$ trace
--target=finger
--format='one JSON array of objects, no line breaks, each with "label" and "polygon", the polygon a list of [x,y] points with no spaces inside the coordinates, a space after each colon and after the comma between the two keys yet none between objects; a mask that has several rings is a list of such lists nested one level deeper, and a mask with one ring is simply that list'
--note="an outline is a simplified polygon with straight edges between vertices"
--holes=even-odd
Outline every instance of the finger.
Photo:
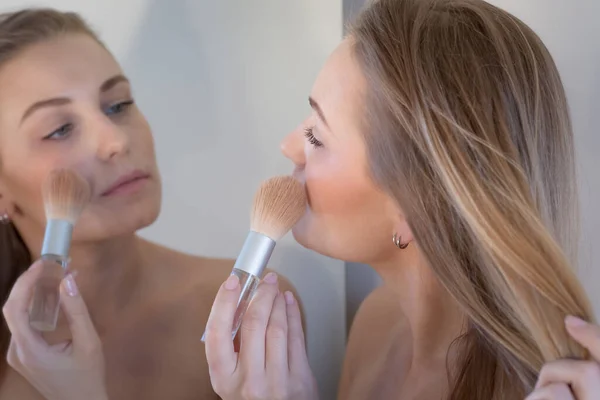
[{"label": "finger", "polygon": [[6,358],[8,365],[10,365],[14,370],[18,371],[20,370],[22,365],[21,364],[18,355],[17,351],[16,344],[13,338],[11,338]]},{"label": "finger", "polygon": [[269,321],[266,333],[266,370],[277,379],[277,383],[281,383],[281,373],[283,372],[286,377],[288,369],[288,358],[287,341],[288,331],[286,305],[285,300],[282,294],[278,293],[275,299]]},{"label": "finger", "polygon": [[243,319],[241,328],[242,332],[241,337],[240,360],[241,364],[246,371],[258,372],[265,370],[265,353],[266,331],[272,310],[275,298],[278,292],[277,277],[276,273],[270,272],[260,284]]},{"label": "finger", "polygon": [[29,307],[35,285],[42,272],[42,261],[37,261],[17,279],[3,308],[3,313],[8,327],[16,344],[20,347],[23,352],[30,351],[35,354],[39,354],[47,348],[46,343],[38,332],[32,329],[29,322]]},{"label": "finger", "polygon": [[554,383],[541,388],[536,390],[528,396],[525,400],[575,400],[575,399],[567,384],[562,383]]},{"label": "finger", "polygon": [[589,350],[591,355],[596,361],[600,362],[600,326],[589,323],[577,317],[569,316],[565,320],[565,324],[568,332],[574,339]]},{"label": "finger", "polygon": [[215,298],[208,320],[205,331],[205,350],[208,364],[212,376],[218,374],[231,375],[235,370],[237,362],[237,356],[233,349],[232,328],[240,292],[239,278],[232,274],[224,283],[219,290]]},{"label": "finger", "polygon": [[600,393],[600,365],[593,361],[582,361],[576,360],[564,359],[545,364],[540,372],[536,386],[536,389],[551,385],[551,384],[558,383],[570,385],[577,399],[585,400],[593,394]]},{"label": "finger", "polygon": [[288,360],[290,371],[295,372],[301,372],[305,370],[308,364],[307,354],[306,352],[304,331],[303,330],[300,309],[298,303],[291,292],[287,291],[285,295],[288,323]]},{"label": "finger", "polygon": [[[69,274],[63,280],[61,286],[61,294],[60,299],[62,308],[70,329],[72,337],[72,348],[75,352],[79,351],[87,353],[97,350],[100,345],[100,340],[90,316],[86,305],[80,293],[73,276]],[[64,343],[54,347],[56,348],[70,349],[71,346],[65,347]]]}]

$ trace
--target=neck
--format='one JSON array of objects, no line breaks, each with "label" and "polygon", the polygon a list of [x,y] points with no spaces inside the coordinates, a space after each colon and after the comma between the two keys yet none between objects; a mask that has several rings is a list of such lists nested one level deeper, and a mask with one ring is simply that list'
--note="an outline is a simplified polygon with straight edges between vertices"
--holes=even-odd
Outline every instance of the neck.
[{"label": "neck", "polygon": [[397,251],[393,258],[372,266],[379,274],[387,286],[393,289],[409,325],[412,338],[412,367],[423,367],[428,368],[433,363],[444,362],[444,367],[449,356],[454,356],[449,353],[451,344],[463,331],[465,319],[456,302],[443,287],[432,271],[423,261],[414,243],[405,250]]},{"label": "neck", "polygon": [[[143,283],[141,276],[142,267],[146,260],[145,256],[146,242],[133,234],[116,237],[101,241],[88,242],[72,241],[70,249],[70,258],[69,271],[74,273],[79,291],[84,298],[89,311],[94,317],[96,323],[103,325],[116,313],[123,310],[136,300]],[[43,237],[43,232],[36,234],[30,234],[40,230],[24,229],[21,234],[34,260],[39,259]]]},{"label": "neck", "polygon": [[100,310],[117,311],[135,299],[134,295],[139,288],[141,282],[140,275],[144,261],[143,252],[143,241],[136,236],[132,234],[96,243],[73,243],[70,250],[71,258],[70,268],[76,275],[76,280],[81,292],[85,297],[88,308],[98,310],[95,315],[101,315]]}]

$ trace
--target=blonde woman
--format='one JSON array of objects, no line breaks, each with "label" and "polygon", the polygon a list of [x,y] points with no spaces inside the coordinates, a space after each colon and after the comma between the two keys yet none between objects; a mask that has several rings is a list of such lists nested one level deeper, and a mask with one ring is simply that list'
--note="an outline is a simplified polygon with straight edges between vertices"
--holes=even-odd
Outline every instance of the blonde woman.
[{"label": "blonde woman", "polygon": [[[571,268],[575,263],[577,207],[573,138],[562,84],[552,58],[538,37],[522,21],[480,0],[379,0],[366,8],[347,37],[325,64],[310,94],[313,113],[283,142],[283,151],[296,165],[295,175],[306,184],[311,206],[294,230],[294,237],[306,247],[332,257],[370,264],[386,282],[364,301],[351,330],[339,395],[339,399],[481,399],[592,400],[600,393],[600,328],[593,324],[593,314],[586,295]],[[232,276],[220,288],[208,321],[206,351],[213,388],[225,400],[250,399],[317,399],[317,390],[307,359],[296,297],[279,287],[277,276],[268,274],[243,321],[241,349],[236,354],[229,334],[240,286]],[[27,376],[55,388],[52,378],[35,370]],[[81,360],[69,357],[71,371],[78,371]],[[87,387],[102,388],[90,372]],[[90,328],[81,338],[82,345],[94,337]]]},{"label": "blonde woman", "polygon": [[[600,394],[600,328],[590,323],[594,316],[587,297],[573,270],[577,240],[577,200],[573,138],[564,89],[551,55],[536,34],[517,18],[481,0],[379,0],[370,4],[326,63],[311,90],[312,114],[283,141],[283,153],[296,164],[295,176],[305,182],[311,206],[293,231],[297,242],[327,256],[372,265],[385,283],[368,297],[359,310],[350,333],[339,399],[524,399],[596,399]],[[234,277],[220,290],[208,324],[207,353],[213,386],[223,399],[315,399],[298,320],[298,311],[291,296],[277,295],[277,285],[263,284],[249,312],[240,354],[234,354],[228,333],[238,288]]]}]

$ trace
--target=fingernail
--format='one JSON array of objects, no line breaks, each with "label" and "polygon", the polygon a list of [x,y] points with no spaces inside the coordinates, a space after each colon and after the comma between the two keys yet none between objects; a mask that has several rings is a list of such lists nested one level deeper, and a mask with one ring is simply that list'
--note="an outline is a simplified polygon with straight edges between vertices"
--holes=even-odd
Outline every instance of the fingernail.
[{"label": "fingernail", "polygon": [[66,275],[70,275],[75,279],[76,279],[78,275],[78,271],[76,270],[69,270]]},{"label": "fingernail", "polygon": [[30,270],[34,270],[38,268],[39,268],[40,265],[42,265],[42,262],[38,260],[39,261],[34,262],[32,265],[31,264],[29,268]]},{"label": "fingernail", "polygon": [[238,276],[232,274],[232,275],[229,276],[224,285],[225,289],[229,290],[233,290],[237,288],[239,284],[239,280]]},{"label": "fingernail", "polygon": [[75,280],[73,276],[69,274],[69,275],[66,276],[64,280],[65,284],[65,288],[69,296],[73,297],[77,296],[78,292],[78,289]]},{"label": "fingernail", "polygon": [[277,283],[277,274],[276,274],[273,272],[269,272],[264,279],[265,282],[270,284],[274,284]]},{"label": "fingernail", "polygon": [[565,323],[569,326],[575,328],[579,328],[583,327],[587,325],[587,322],[577,317],[569,315],[565,319]]},{"label": "fingernail", "polygon": [[285,295],[286,304],[291,305],[293,305],[295,301],[293,294],[289,291],[287,291],[286,290]]}]

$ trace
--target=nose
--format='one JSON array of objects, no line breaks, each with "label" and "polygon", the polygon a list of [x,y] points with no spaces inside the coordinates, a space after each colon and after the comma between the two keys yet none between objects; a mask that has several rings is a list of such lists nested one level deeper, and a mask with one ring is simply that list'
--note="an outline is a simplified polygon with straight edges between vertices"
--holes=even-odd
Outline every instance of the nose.
[{"label": "nose", "polygon": [[93,121],[93,126],[90,128],[93,132],[96,139],[96,149],[97,157],[104,161],[109,161],[120,156],[128,154],[130,149],[130,138],[128,133],[124,127],[117,124],[104,114],[103,114]]},{"label": "nose", "polygon": [[280,147],[282,152],[284,156],[292,161],[295,165],[300,167],[304,166],[305,162],[304,143],[302,131],[302,127],[300,127],[290,133],[285,137],[281,143]]}]

